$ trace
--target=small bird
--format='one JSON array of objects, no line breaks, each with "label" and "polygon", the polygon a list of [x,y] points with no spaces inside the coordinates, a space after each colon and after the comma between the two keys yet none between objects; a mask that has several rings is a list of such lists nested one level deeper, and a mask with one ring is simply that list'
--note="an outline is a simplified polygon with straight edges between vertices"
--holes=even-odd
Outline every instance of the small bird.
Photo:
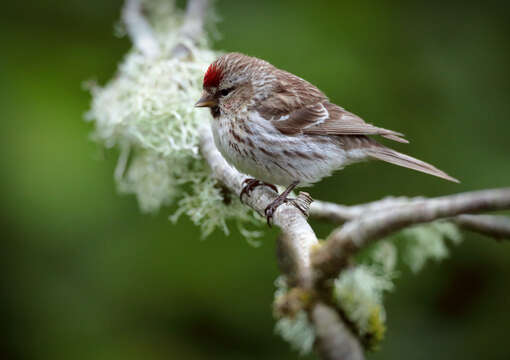
[{"label": "small bird", "polygon": [[319,181],[333,172],[350,164],[371,159],[377,159],[439,177],[454,182],[460,181],[427,163],[396,151],[385,146],[368,136],[379,136],[402,143],[408,143],[401,133],[371,125],[356,115],[333,103],[316,87],[302,78],[280,69],[263,60],[238,53],[228,53],[220,57],[209,66],[204,76],[202,96],[194,106],[199,107],[209,107],[213,118],[212,129],[215,145],[227,161],[241,172],[253,177],[246,180],[240,195],[241,201],[244,194],[249,195],[254,188],[260,185],[268,185],[277,192],[275,184],[287,187],[264,211],[269,225],[276,207],[288,201],[287,196],[297,186],[308,186]]}]

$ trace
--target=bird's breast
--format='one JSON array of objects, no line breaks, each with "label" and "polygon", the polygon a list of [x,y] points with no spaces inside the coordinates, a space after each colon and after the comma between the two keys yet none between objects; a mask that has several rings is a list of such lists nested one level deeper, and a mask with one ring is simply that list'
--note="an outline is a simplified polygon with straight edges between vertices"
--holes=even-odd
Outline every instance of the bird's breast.
[{"label": "bird's breast", "polygon": [[212,122],[214,138],[217,147],[227,161],[240,171],[255,178],[271,183],[281,185],[288,185],[296,180],[304,184],[311,184],[330,174],[334,170],[342,167],[348,160],[345,152],[339,145],[338,140],[331,137],[321,136],[295,135],[291,136],[283,134],[274,126],[271,120],[265,119],[255,112],[247,112],[241,116],[231,117],[222,115]]}]

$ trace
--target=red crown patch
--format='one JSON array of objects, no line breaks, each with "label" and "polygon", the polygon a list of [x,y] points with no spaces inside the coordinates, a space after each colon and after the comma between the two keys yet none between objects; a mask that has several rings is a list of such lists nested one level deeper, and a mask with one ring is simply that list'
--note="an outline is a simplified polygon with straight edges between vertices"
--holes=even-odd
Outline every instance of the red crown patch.
[{"label": "red crown patch", "polygon": [[219,84],[222,78],[222,73],[220,69],[214,64],[211,64],[207,70],[205,74],[203,83],[203,87],[218,87]]}]

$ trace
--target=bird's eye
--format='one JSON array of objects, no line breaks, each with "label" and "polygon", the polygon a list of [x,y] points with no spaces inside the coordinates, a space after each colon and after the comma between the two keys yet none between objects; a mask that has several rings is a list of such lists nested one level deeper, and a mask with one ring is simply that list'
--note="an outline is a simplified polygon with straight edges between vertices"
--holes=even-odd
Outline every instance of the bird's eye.
[{"label": "bird's eye", "polygon": [[225,96],[229,94],[234,88],[232,87],[230,88],[228,88],[220,90],[219,92],[221,96]]}]

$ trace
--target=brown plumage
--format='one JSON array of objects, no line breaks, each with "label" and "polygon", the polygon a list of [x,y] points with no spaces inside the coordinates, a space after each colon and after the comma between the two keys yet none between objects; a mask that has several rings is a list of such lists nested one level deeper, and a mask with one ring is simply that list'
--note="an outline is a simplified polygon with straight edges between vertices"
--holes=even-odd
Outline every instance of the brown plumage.
[{"label": "brown plumage", "polygon": [[[384,146],[368,136],[379,136],[402,143],[408,143],[401,133],[371,125],[356,115],[331,102],[318,88],[297,76],[277,68],[265,61],[237,53],[231,53],[222,56],[211,65],[204,77],[203,95],[196,106],[210,106],[213,117],[212,128],[216,145],[227,161],[241,171],[261,181],[249,183],[242,193],[249,193],[252,188],[263,182],[288,186],[288,190],[298,185],[305,186],[318,181],[332,172],[349,164],[369,159],[376,159],[433,175],[454,182],[459,181],[429,164]],[[267,209],[268,219],[276,207],[286,199],[287,191]]]}]

